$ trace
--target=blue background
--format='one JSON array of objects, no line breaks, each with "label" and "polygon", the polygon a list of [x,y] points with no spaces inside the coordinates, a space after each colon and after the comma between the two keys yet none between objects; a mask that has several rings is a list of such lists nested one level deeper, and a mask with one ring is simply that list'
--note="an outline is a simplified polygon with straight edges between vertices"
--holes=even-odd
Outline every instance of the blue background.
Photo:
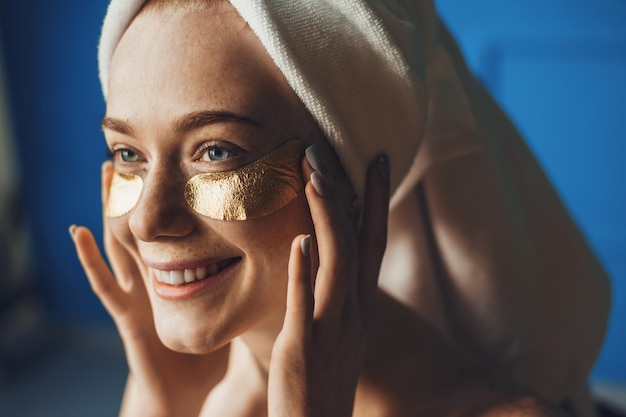
[{"label": "blue background", "polygon": [[[626,215],[626,140],[626,114],[623,103],[626,92],[626,2],[619,0],[578,1],[442,0],[436,3],[465,51],[470,64],[514,119],[612,277],[614,302],[609,330],[604,348],[594,371],[594,378],[626,382]],[[100,235],[99,167],[105,156],[105,146],[99,126],[104,106],[97,77],[96,44],[107,1],[61,0],[2,0],[0,7],[0,29],[21,172],[24,208],[30,218],[33,237],[33,267],[52,320],[68,323],[112,323],[92,292],[74,254],[67,228],[72,223],[88,225]]]}]

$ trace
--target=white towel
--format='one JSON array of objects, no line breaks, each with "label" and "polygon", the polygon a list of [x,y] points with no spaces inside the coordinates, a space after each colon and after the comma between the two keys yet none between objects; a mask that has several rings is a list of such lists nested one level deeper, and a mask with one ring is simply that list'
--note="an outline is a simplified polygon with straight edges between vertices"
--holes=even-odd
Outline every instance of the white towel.
[{"label": "white towel", "polygon": [[[231,0],[232,4],[248,23],[298,96],[315,119],[335,149],[358,193],[362,195],[366,166],[379,152],[387,152],[391,163],[391,183],[395,202],[413,187],[416,178],[407,177],[424,134],[426,114],[426,100],[423,82],[424,62],[420,39],[414,22],[406,21],[407,12],[400,19],[386,9],[375,12],[364,0],[344,0],[340,2],[325,0],[292,1],[276,0]],[[110,3],[104,23],[99,52],[99,63],[101,82],[106,97],[109,64],[115,48],[123,33],[143,4],[144,0],[114,0]]]}]

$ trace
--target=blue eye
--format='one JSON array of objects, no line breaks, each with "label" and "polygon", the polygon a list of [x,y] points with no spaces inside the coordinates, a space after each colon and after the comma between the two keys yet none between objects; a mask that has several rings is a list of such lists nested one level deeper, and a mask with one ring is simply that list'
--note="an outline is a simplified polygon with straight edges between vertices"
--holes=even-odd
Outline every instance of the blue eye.
[{"label": "blue eye", "polygon": [[232,156],[233,156],[233,152],[229,150],[222,147],[214,146],[208,149],[205,154],[204,159],[208,159],[210,161],[222,161],[227,159]]},{"label": "blue eye", "polygon": [[118,151],[120,159],[124,162],[137,162],[139,159],[139,154],[128,149],[122,149]]}]

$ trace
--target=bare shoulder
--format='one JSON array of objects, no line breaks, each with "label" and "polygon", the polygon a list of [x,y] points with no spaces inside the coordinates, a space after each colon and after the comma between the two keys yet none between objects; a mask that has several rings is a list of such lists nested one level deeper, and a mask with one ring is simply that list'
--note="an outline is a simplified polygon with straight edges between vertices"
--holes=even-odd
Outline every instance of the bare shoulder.
[{"label": "bare shoulder", "polygon": [[503,416],[538,417],[567,416],[561,410],[522,391],[495,375],[491,370],[475,361],[470,355],[447,340],[433,327],[385,293],[380,292],[377,316],[366,355],[356,394],[354,416],[362,417],[405,416],[473,416],[490,417]]}]

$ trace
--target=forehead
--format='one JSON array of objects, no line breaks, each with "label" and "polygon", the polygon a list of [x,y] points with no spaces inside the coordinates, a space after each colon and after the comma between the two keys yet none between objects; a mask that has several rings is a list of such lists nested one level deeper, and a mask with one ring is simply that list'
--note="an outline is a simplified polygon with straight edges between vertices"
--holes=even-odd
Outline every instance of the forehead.
[{"label": "forehead", "polygon": [[312,123],[312,119],[256,37],[228,2],[207,8],[142,12],[128,28],[115,51],[111,64],[107,105],[107,116],[139,123],[150,123],[148,119],[171,120],[187,113],[206,110],[226,110],[245,115],[277,128],[292,128]]}]

